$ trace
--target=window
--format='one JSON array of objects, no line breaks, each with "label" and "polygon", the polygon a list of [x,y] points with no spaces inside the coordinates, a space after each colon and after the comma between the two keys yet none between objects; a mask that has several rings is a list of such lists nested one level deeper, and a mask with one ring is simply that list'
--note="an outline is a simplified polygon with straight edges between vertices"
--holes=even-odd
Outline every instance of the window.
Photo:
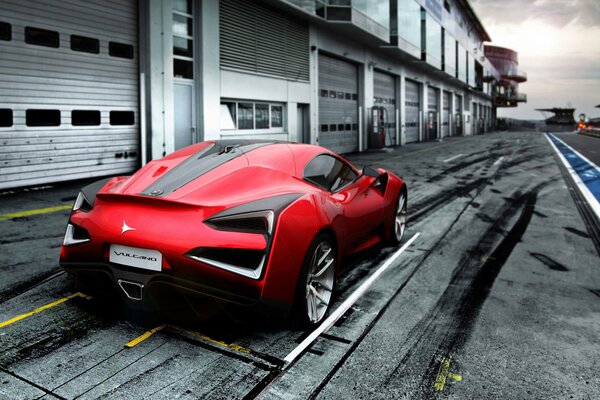
[{"label": "window", "polygon": [[328,97],[328,90],[324,89],[321,89],[320,94],[321,92],[321,97]]},{"label": "window", "polygon": [[320,127],[320,132],[328,132],[329,130],[329,126],[326,124],[322,124]]},{"label": "window", "polygon": [[422,51],[425,58],[424,61],[433,66],[441,70],[442,46],[442,30],[441,26],[427,11],[423,10],[422,13],[422,22],[424,25],[424,32],[425,34],[422,39]]},{"label": "window", "polygon": [[179,11],[183,13],[191,14],[192,10],[192,0],[174,0],[174,10]]},{"label": "window", "polygon": [[26,125],[30,127],[51,126],[60,126],[61,120],[60,110],[34,109],[26,110]]},{"label": "window", "polygon": [[254,129],[254,123],[253,125],[254,117],[254,103],[238,103],[238,129],[242,130],[245,129]]},{"label": "window", "polygon": [[114,42],[109,42],[109,55],[115,57],[130,59],[134,59],[134,49],[132,45]]},{"label": "window", "polygon": [[13,111],[10,109],[0,109],[0,127],[11,127],[13,124]]},{"label": "window", "polygon": [[185,60],[176,58],[172,61],[174,62],[173,67],[174,77],[178,78],[189,79],[193,79],[193,62],[189,60]]},{"label": "window", "polygon": [[245,101],[241,102],[233,101],[222,101],[220,109],[220,126],[221,130],[251,130],[264,131],[269,130],[282,132],[284,126],[284,104],[271,104],[267,102],[251,102]]},{"label": "window", "polygon": [[37,28],[29,27],[25,27],[25,42],[29,44],[55,48],[59,48],[59,32],[53,31]]},{"label": "window", "polygon": [[220,108],[220,128],[223,130],[236,130],[236,102],[224,102],[226,103],[221,103]]},{"label": "window", "polygon": [[193,7],[193,2],[190,0],[176,0],[173,4],[174,6],[172,14],[172,23],[171,27],[172,31],[173,47],[173,73],[175,78],[184,79],[194,79],[194,56]]},{"label": "window", "polygon": [[269,104],[255,104],[255,114],[256,112],[255,121],[255,129],[269,129]]},{"label": "window", "polygon": [[283,126],[283,106],[279,106],[271,105],[271,128],[282,128]]},{"label": "window", "polygon": [[397,35],[399,39],[398,42],[405,51],[414,56],[420,58],[421,54],[421,38],[422,34],[421,29],[421,5],[414,0],[397,0]]},{"label": "window", "polygon": [[134,125],[134,120],[135,120],[133,111],[110,111],[109,120],[110,118],[110,125]]},{"label": "window", "polygon": [[451,7],[449,2],[447,1],[449,0],[444,0],[444,7],[448,13],[451,13]]},{"label": "window", "polygon": [[95,54],[99,54],[99,40],[97,39],[75,35],[71,35],[70,42],[70,46],[71,50],[90,53]]},{"label": "window", "polygon": [[96,126],[100,125],[101,121],[101,116],[100,111],[96,110],[72,110],[71,115],[72,125],[77,126]]},{"label": "window", "polygon": [[11,25],[8,23],[4,22],[0,22],[0,40],[8,41],[12,40],[12,34]]},{"label": "window", "polygon": [[348,164],[330,155],[323,154],[317,156],[307,164],[304,170],[304,178],[328,191],[335,192],[355,181],[358,177],[357,172]]}]

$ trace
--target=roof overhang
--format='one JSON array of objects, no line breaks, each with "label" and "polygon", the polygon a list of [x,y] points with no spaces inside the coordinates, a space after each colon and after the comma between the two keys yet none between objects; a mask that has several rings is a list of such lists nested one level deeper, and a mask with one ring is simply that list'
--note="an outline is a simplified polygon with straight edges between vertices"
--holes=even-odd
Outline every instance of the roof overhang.
[{"label": "roof overhang", "polygon": [[490,36],[484,27],[479,18],[467,0],[457,0],[457,2],[463,9],[469,19],[471,19],[477,32],[481,35],[483,41],[491,42],[492,40]]}]

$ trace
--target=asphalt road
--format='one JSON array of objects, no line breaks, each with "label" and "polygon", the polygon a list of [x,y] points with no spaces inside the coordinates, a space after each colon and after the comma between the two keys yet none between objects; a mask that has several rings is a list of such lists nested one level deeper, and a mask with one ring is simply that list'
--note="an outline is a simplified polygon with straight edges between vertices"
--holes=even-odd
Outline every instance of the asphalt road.
[{"label": "asphalt road", "polygon": [[[57,266],[58,253],[68,215],[67,209],[35,215],[7,214],[72,204],[79,184],[67,184],[45,189],[1,194],[0,202],[0,398],[34,399],[113,398],[263,398],[508,399],[600,399],[600,257],[582,217],[556,156],[542,133],[500,133],[410,145],[398,149],[349,156],[352,162],[388,168],[404,177],[409,186],[409,227],[406,238],[418,232],[420,236],[329,331],[320,337],[293,365],[285,366],[282,360],[310,333],[291,330],[267,319],[253,322],[215,310],[211,320],[165,326],[151,316],[121,312],[87,296],[75,295],[68,278]],[[378,247],[347,263],[335,307],[345,300],[395,249]],[[130,342],[154,327],[160,328],[143,341]],[[25,317],[2,327],[2,322],[19,316]]]}]

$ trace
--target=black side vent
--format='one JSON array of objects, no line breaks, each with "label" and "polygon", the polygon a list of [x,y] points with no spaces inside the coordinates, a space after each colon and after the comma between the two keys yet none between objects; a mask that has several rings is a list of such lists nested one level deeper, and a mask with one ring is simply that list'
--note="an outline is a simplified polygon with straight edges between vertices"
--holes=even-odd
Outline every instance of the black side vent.
[{"label": "black side vent", "polygon": [[262,234],[267,233],[269,228],[268,223],[266,219],[262,217],[255,217],[251,218],[240,219],[220,220],[216,220],[208,222],[206,224],[219,230],[245,232]]}]

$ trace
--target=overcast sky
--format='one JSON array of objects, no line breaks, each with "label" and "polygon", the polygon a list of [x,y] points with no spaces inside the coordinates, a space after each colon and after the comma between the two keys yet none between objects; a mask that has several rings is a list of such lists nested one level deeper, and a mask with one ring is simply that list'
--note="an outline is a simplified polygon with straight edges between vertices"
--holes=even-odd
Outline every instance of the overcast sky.
[{"label": "overcast sky", "polygon": [[499,115],[503,116],[526,119],[541,119],[541,114],[534,108],[566,107],[570,104],[576,109],[575,118],[581,113],[585,113],[589,116],[600,117],[600,108],[593,107],[600,104],[600,0],[470,0],[472,5],[492,39],[492,44],[511,48],[519,53],[519,67],[528,74],[528,81],[520,86],[520,92],[528,94],[528,102],[516,108],[499,109]]}]

